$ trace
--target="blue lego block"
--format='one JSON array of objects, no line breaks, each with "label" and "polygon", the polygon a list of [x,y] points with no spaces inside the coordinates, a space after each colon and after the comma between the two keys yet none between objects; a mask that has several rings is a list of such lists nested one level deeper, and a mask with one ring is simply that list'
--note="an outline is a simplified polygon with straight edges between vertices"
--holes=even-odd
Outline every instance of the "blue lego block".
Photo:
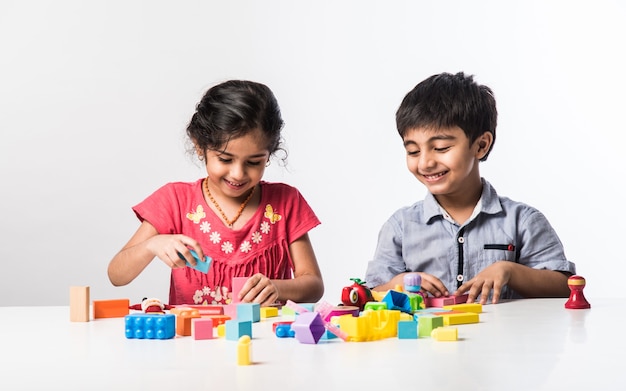
[{"label": "blue lego block", "polygon": [[236,308],[237,320],[242,321],[260,322],[260,304],[256,303],[239,303]]},{"label": "blue lego block", "polygon": [[125,332],[126,338],[133,339],[172,339],[175,335],[176,318],[174,314],[152,314],[138,313],[138,314],[125,315]]},{"label": "blue lego block", "polygon": [[226,334],[225,336],[227,340],[238,341],[243,335],[247,335],[252,338],[252,321],[228,320],[225,323]]},{"label": "blue lego block", "polygon": [[414,320],[410,321],[399,321],[397,327],[398,325],[398,339],[418,339],[418,322]]},{"label": "blue lego block", "polygon": [[277,337],[282,338],[294,338],[295,336],[295,331],[291,329],[291,325],[290,324],[286,324],[284,325],[280,325],[276,326],[275,333]]}]

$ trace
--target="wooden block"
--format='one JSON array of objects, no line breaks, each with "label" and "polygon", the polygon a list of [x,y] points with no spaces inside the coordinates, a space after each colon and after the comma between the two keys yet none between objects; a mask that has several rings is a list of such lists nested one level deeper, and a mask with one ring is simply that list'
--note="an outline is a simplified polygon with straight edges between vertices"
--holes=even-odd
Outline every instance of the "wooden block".
[{"label": "wooden block", "polygon": [[70,286],[70,322],[88,322],[90,319],[90,310],[89,306],[90,300],[90,290],[89,286]]},{"label": "wooden block", "polygon": [[103,318],[111,318],[124,317],[130,313],[129,307],[130,303],[129,299],[116,299],[112,300],[93,300],[93,315],[94,319]]}]

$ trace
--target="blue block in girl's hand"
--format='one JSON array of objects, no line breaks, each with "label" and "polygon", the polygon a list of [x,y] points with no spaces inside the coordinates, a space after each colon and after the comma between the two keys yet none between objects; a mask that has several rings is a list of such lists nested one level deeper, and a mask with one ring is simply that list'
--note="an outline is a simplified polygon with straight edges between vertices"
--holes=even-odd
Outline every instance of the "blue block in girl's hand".
[{"label": "blue block in girl's hand", "polygon": [[[205,256],[205,260],[204,261],[200,259],[195,251],[190,249],[190,252],[195,259],[196,261],[196,266],[192,266],[189,262],[186,261],[186,265],[189,267],[193,268],[206,274],[208,271],[212,260],[209,256]],[[178,253],[180,258],[183,259],[185,258],[181,255],[183,254]]]}]

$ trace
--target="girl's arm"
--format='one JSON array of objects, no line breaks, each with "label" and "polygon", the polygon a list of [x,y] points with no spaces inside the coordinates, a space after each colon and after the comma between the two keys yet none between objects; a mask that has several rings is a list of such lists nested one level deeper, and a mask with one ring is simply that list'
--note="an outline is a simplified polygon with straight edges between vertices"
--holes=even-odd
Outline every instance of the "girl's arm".
[{"label": "girl's arm", "polygon": [[294,279],[270,280],[262,274],[258,273],[248,279],[240,291],[240,299],[245,302],[256,302],[262,305],[269,305],[277,301],[285,302],[289,300],[299,303],[314,303],[321,299],[325,290],[321,274],[308,234],[306,234],[293,242],[289,247],[294,266]]},{"label": "girl's arm", "polygon": [[156,256],[171,268],[186,267],[186,261],[180,258],[178,253],[182,254],[191,265],[195,265],[196,261],[189,251],[189,247],[193,248],[202,260],[204,255],[200,246],[195,240],[183,235],[160,235],[152,224],[144,220],[128,243],[114,257],[110,262],[108,268],[108,275],[112,284],[116,286],[126,285],[135,279]]}]

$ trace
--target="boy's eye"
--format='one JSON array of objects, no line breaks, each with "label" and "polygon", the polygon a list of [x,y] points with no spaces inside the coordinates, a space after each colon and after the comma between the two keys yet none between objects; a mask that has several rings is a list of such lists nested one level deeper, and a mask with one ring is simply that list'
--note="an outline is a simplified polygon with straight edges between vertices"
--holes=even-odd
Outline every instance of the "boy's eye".
[{"label": "boy's eye", "polygon": [[446,147],[439,148],[435,148],[433,149],[437,152],[444,152],[450,149],[450,146],[446,146]]},{"label": "boy's eye", "polygon": [[419,154],[419,150],[415,151],[408,151],[407,149],[407,155],[410,156],[415,156]]}]

